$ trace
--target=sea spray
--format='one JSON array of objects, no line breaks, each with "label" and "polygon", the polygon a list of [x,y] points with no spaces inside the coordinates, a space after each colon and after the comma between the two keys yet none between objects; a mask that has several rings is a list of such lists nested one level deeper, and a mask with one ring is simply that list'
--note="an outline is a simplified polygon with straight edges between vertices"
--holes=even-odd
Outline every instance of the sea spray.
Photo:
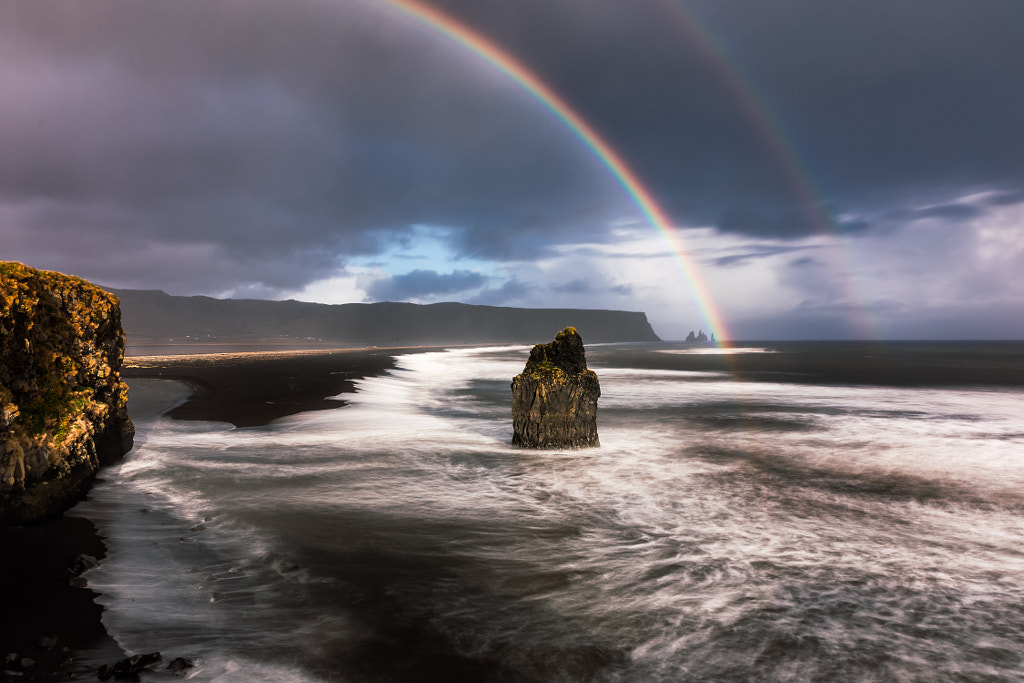
[{"label": "sea spray", "polygon": [[109,538],[110,555],[86,577],[103,594],[108,629],[126,649],[197,658],[199,680],[419,680],[425,671],[448,680],[670,680],[749,679],[916,680],[967,677],[1013,680],[1024,676],[1017,635],[1024,630],[1024,564],[1018,551],[1024,526],[1024,421],[1020,388],[856,386],[810,382],[782,372],[747,381],[720,370],[694,371],[666,347],[606,346],[588,353],[602,377],[601,449],[535,452],[509,446],[507,377],[520,366],[524,347],[404,355],[389,375],[365,380],[344,409],[293,416],[264,427],[237,429],[218,423],[183,423],[156,416],[167,398],[149,400],[161,383],[131,388],[141,444],[119,470],[111,470],[82,508]]}]

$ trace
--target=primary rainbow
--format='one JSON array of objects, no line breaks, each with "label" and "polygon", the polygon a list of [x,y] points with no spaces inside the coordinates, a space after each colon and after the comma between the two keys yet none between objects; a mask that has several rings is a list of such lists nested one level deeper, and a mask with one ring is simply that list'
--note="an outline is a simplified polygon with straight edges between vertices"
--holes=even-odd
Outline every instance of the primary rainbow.
[{"label": "primary rainbow", "polygon": [[[869,300],[862,288],[867,283],[855,277],[854,256],[852,248],[844,247],[844,241],[834,220],[829,214],[797,151],[798,147],[786,133],[785,125],[773,114],[768,98],[763,95],[741,63],[698,17],[679,0],[661,0],[675,25],[679,27],[684,38],[699,51],[713,70],[719,82],[723,84],[774,160],[788,183],[809,222],[832,240],[833,248],[824,252],[831,261],[833,272],[840,278],[847,296],[855,305]],[[880,337],[875,321],[868,315],[866,306],[859,306],[860,313],[854,321],[860,328],[861,336],[876,339]]]},{"label": "primary rainbow", "polygon": [[509,53],[466,26],[440,11],[415,0],[379,0],[424,24],[475,53],[493,65],[546,107],[578,137],[609,170],[633,200],[647,220],[666,242],[683,273],[709,328],[720,343],[729,338],[725,325],[692,258],[673,228],[668,217],[638,177],[615,150],[561,97]]}]

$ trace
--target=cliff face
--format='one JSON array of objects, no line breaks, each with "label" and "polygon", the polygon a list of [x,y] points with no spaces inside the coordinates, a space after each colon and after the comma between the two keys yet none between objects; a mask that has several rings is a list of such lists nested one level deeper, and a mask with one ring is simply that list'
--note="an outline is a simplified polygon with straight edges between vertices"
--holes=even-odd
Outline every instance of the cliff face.
[{"label": "cliff face", "polygon": [[206,341],[210,335],[222,341],[285,337],[301,340],[311,337],[341,344],[392,346],[532,342],[572,323],[590,342],[629,342],[660,341],[643,312],[566,309],[526,309],[484,306],[448,302],[424,305],[390,302],[328,305],[293,301],[223,300],[200,297],[171,296],[159,291],[117,290],[129,343],[151,340],[181,339],[186,335]]},{"label": "cliff face", "polygon": [[132,447],[134,428],[127,414],[127,387],[118,373],[123,360],[125,340],[117,297],[83,280],[51,272],[37,271],[17,263],[1,262],[0,267],[0,523],[28,523],[55,516],[75,503],[86,491],[100,465],[115,461]]},{"label": "cliff face", "polygon": [[533,448],[575,448],[599,446],[596,424],[597,401],[601,393],[597,374],[587,369],[583,342],[576,330],[570,326],[558,334],[552,343],[534,345],[523,372],[512,380],[513,404],[513,444]]}]

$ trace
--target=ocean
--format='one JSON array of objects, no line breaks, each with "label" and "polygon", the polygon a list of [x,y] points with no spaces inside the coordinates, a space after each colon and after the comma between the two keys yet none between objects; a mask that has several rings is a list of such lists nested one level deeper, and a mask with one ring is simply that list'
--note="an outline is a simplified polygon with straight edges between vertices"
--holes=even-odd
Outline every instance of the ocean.
[{"label": "ocean", "polygon": [[[130,409],[138,430],[135,450],[107,471],[73,513],[93,519],[109,546],[105,561],[84,575],[104,606],[105,627],[125,650],[193,658],[192,681],[1021,681],[1024,673],[1024,344],[832,344],[760,343],[722,351],[675,344],[590,345],[586,354],[603,387],[598,411],[599,449],[538,451],[511,447],[510,382],[528,357],[528,346],[464,349],[399,356],[393,372],[362,380],[344,408],[295,415],[259,428],[171,420],[162,414],[187,397],[185,385],[165,380],[131,380]],[[157,671],[143,680],[172,679]]]}]

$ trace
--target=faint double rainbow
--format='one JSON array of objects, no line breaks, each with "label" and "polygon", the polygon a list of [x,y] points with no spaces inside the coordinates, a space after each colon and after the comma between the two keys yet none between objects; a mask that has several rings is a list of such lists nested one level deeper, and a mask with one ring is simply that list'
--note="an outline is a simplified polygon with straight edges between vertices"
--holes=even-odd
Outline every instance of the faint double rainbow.
[{"label": "faint double rainbow", "polygon": [[730,52],[723,43],[715,38],[716,34],[700,21],[697,14],[681,0],[660,0],[660,4],[667,10],[670,22],[679,28],[684,38],[701,54],[753,129],[786,180],[806,219],[819,233],[831,239],[833,248],[826,251],[833,273],[840,278],[846,295],[854,305],[852,309],[862,337],[872,339],[880,338],[876,322],[861,303],[869,300],[863,289],[863,282],[853,275],[858,270],[854,266],[855,254],[851,248],[845,247],[837,225],[820,198],[822,193],[812,183],[811,174],[806,171],[807,164],[799,158],[793,136],[787,134],[785,126],[773,113],[769,101],[745,70],[740,60],[730,56]]},{"label": "faint double rainbow", "polygon": [[667,243],[674,259],[678,263],[710,332],[722,343],[729,338],[725,324],[695,263],[664,211],[636,174],[598,132],[560,96],[508,52],[463,24],[437,9],[414,0],[378,0],[383,3],[407,15],[468,49],[494,66],[553,113],[571,132],[585,144],[621,185],[637,206],[645,218]]}]

